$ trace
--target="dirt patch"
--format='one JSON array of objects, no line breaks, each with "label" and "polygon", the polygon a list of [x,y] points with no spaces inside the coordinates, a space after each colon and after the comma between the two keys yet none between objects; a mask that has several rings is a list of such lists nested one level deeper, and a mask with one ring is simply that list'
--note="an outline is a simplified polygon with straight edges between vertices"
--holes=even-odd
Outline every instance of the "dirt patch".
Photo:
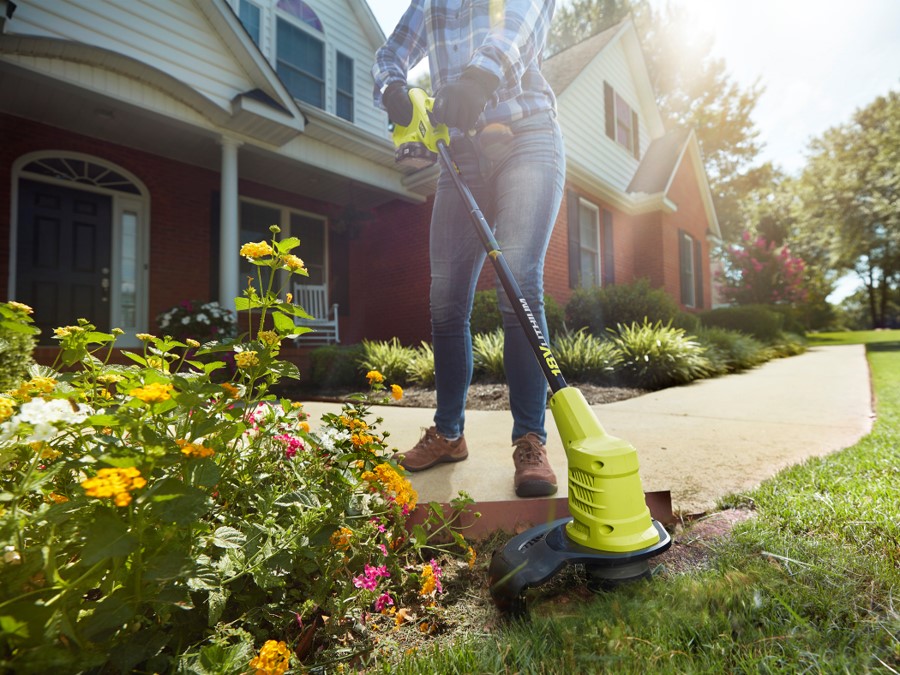
[{"label": "dirt patch", "polygon": [[[508,387],[503,383],[486,383],[478,382],[471,385],[468,393],[467,410],[509,410]],[[648,393],[647,390],[627,387],[601,386],[594,384],[572,384],[580,390],[589,404],[594,405],[614,402],[631,398]],[[402,399],[392,404],[400,407],[436,408],[437,402],[436,391],[432,388],[417,386],[404,387]],[[325,390],[303,391],[298,395],[305,400],[345,400],[347,396],[357,392],[345,389]]]}]

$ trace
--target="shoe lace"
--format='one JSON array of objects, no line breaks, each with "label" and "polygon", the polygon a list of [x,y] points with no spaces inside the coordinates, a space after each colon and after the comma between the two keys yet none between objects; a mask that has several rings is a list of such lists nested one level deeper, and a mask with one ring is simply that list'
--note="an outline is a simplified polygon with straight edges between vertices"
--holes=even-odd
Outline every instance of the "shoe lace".
[{"label": "shoe lace", "polygon": [[529,438],[523,437],[516,442],[516,446],[520,463],[534,465],[539,465],[543,463],[543,454],[541,444],[535,440]]},{"label": "shoe lace", "polygon": [[416,445],[416,447],[424,448],[430,445],[438,439],[439,435],[436,428],[432,427],[424,430],[424,434],[423,435]]}]

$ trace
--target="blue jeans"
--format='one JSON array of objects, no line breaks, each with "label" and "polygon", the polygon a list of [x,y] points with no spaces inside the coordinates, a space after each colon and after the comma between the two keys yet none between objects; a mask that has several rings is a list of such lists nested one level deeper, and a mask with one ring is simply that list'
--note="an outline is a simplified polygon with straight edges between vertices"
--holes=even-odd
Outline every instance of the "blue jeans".
[{"label": "blue jeans", "polygon": [[[544,334],[548,337],[543,300],[543,270],[545,256],[564,190],[565,161],[562,137],[553,112],[539,113],[510,124],[513,135],[508,153],[502,160],[490,161],[479,151],[479,138],[455,136],[451,142],[451,153],[495,235],[506,260]],[[433,208],[430,233],[431,288],[430,295],[437,401],[434,423],[439,433],[452,439],[464,432],[466,398],[473,371],[473,360],[470,318],[477,281],[487,256],[467,209],[443,166]],[[497,290],[504,328],[504,363],[513,420],[512,440],[534,431],[545,443],[546,379],[506,295],[498,281]]]}]

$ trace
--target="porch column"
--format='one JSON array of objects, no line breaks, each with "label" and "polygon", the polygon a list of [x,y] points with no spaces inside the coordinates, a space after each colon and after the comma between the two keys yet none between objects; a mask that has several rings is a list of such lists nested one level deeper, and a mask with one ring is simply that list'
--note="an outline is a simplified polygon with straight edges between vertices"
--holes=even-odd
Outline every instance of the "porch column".
[{"label": "porch column", "polygon": [[239,293],[239,203],[238,180],[238,149],[243,143],[228,137],[224,136],[219,140],[222,148],[221,169],[220,205],[219,304],[234,311],[234,302]]}]

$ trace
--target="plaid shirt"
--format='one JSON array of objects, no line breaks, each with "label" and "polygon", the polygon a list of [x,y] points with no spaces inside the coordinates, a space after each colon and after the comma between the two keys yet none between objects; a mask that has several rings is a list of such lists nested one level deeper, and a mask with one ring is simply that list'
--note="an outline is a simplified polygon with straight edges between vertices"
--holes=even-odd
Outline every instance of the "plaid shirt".
[{"label": "plaid shirt", "polygon": [[555,110],[555,96],[540,71],[541,56],[555,7],[555,0],[413,0],[386,43],[377,52],[372,72],[375,79],[374,103],[382,108],[381,93],[386,85],[396,81],[406,82],[408,71],[427,56],[429,61],[432,88],[436,93],[446,84],[457,80],[466,68],[471,66],[493,73],[501,81],[476,127],[495,122],[507,123],[544,110]]}]

